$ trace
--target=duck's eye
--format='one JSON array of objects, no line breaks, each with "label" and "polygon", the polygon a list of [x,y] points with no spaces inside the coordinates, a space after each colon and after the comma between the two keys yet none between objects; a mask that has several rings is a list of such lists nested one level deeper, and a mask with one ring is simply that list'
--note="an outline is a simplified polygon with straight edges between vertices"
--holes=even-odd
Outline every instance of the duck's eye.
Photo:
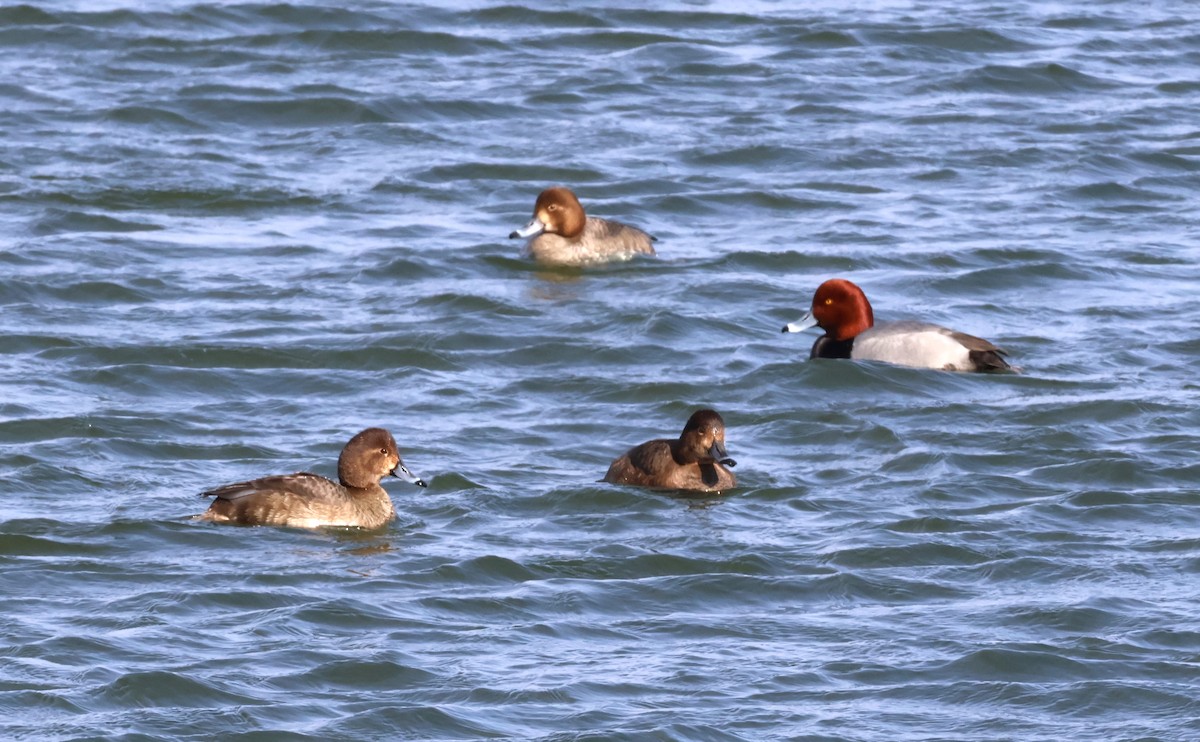
[{"label": "duck's eye", "polygon": [[559,208],[557,204],[550,204],[547,208],[548,211],[555,211]]},{"label": "duck's eye", "polygon": [[380,448],[380,453],[384,455],[388,455],[388,451],[387,448]]},{"label": "duck's eye", "polygon": [[828,306],[829,305],[833,304],[833,299],[831,298],[827,298],[824,300],[824,304]]}]

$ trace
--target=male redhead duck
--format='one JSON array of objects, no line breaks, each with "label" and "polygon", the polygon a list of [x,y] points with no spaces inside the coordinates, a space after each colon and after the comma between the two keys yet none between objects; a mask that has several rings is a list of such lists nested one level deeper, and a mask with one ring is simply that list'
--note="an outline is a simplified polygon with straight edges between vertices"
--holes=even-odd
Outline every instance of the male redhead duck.
[{"label": "male redhead duck", "polygon": [[955,371],[978,372],[1013,370],[1003,357],[1007,353],[987,340],[932,324],[914,321],[875,324],[871,306],[862,290],[852,282],[842,279],[830,279],[821,284],[814,295],[811,310],[797,322],[785,325],[782,332],[798,332],[817,325],[827,332],[813,344],[810,358],[846,358],[882,361],[900,365]]},{"label": "male redhead duck", "polygon": [[612,462],[604,478],[606,482],[664,489],[711,491],[727,490],[736,486],[736,477],[727,467],[735,466],[736,462],[728,457],[724,446],[725,428],[723,418],[711,408],[695,412],[689,419],[679,438],[675,440],[661,439],[649,441],[636,446]]},{"label": "male redhead duck", "polygon": [[206,512],[196,517],[211,522],[312,528],[330,526],[377,529],[393,519],[395,512],[391,499],[379,483],[382,477],[389,474],[400,477],[423,488],[427,484],[403,465],[393,436],[383,428],[368,428],[354,436],[342,450],[338,463],[339,484],[316,474],[304,472],[266,477],[220,487],[200,494],[216,498]]},{"label": "male redhead duck", "polygon": [[612,261],[628,260],[638,254],[656,254],[651,242],[656,239],[635,227],[586,215],[582,206],[573,192],[566,187],[551,187],[541,192],[536,200],[532,220],[524,227],[511,233],[510,238],[529,238],[526,250],[539,263],[561,266],[583,266]]}]

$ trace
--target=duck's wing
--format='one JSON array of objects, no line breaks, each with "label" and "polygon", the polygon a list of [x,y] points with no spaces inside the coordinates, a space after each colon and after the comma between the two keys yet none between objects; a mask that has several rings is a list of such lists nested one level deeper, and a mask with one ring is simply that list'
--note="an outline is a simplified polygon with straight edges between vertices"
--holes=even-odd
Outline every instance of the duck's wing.
[{"label": "duck's wing", "polygon": [[961,344],[967,349],[969,358],[974,365],[974,370],[982,372],[997,371],[1009,371],[1014,369],[1004,358],[1007,352],[990,341],[957,331],[949,331],[952,338]]},{"label": "duck's wing", "polygon": [[589,217],[585,229],[585,239],[596,244],[608,245],[609,251],[630,254],[655,254],[652,244],[657,239],[640,228],[620,222],[594,217]]},{"label": "duck's wing", "polygon": [[298,472],[293,474],[270,476],[226,485],[200,493],[200,496],[213,497],[223,500],[235,501],[250,497],[265,495],[290,495],[302,497],[311,497],[337,491],[341,488],[335,483],[322,476],[308,472]]},{"label": "duck's wing", "polygon": [[990,352],[1002,354],[1007,354],[1004,350],[990,341],[981,338],[957,331],[946,330],[947,333],[970,351]]}]

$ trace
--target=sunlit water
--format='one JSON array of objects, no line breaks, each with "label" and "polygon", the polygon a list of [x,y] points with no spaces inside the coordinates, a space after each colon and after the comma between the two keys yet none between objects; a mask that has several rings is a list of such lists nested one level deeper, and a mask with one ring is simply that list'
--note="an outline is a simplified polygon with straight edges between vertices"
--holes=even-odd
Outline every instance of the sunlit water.
[{"label": "sunlit water", "polygon": [[[0,7],[0,470],[4,478],[0,515],[0,737],[19,738],[922,740],[1196,739],[1200,734],[1199,321],[1200,23],[1190,2],[1000,3],[674,3],[655,9],[538,5],[74,3]],[[332,476],[341,444],[367,425],[388,426],[429,490],[389,483],[401,516],[375,535],[222,527],[190,521],[211,485],[308,468]],[[814,335],[782,335],[821,281],[838,275],[864,286],[880,319],[928,318],[1007,347],[1022,375],[973,376],[806,358]],[[593,214],[631,222],[658,236],[660,257],[582,273],[538,271],[505,236],[527,221],[538,190],[570,184]],[[599,483],[610,460],[638,441],[677,434],[690,412],[705,405],[723,412],[741,487],[724,498],[678,498]]]}]

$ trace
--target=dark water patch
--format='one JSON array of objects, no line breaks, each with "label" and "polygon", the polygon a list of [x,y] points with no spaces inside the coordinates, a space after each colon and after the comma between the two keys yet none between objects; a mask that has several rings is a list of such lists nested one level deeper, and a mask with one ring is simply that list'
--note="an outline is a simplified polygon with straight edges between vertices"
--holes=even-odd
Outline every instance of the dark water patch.
[{"label": "dark water patch", "polygon": [[535,579],[535,573],[522,564],[499,556],[489,555],[475,558],[468,561],[450,565],[444,565],[436,570],[436,575],[439,580],[452,584],[468,584],[472,585],[491,584],[510,584]]},{"label": "dark water patch", "polygon": [[295,675],[271,678],[270,685],[274,688],[291,692],[303,690],[308,691],[332,692],[351,691],[358,692],[384,691],[437,681],[438,676],[428,671],[390,660],[381,659],[372,661],[356,660],[341,660],[325,663]]},{"label": "dark water patch", "polygon": [[1031,647],[1020,649],[983,649],[972,652],[937,669],[937,675],[963,679],[1014,682],[1037,682],[1048,677],[1056,678],[1060,682],[1070,679],[1078,681],[1091,679],[1103,673],[1086,663],[1064,657],[1053,647],[1036,648]]},{"label": "dark water patch", "polygon": [[[561,102],[553,105],[574,106],[583,105],[593,99],[616,98],[652,94],[657,89],[653,86],[636,81],[618,81],[587,85],[580,90],[578,94],[562,94]],[[529,102],[535,105],[539,103],[547,104],[551,103],[550,94],[545,101],[538,94],[529,98]]]},{"label": "dark water patch", "polygon": [[58,106],[64,104],[63,100],[17,84],[0,84],[0,97],[9,101],[42,106]]},{"label": "dark water patch", "polygon": [[[534,106],[554,106],[571,107],[585,105],[588,101],[588,97],[578,93],[560,92],[546,92],[548,93],[535,94],[530,96],[525,99],[526,104]],[[595,95],[598,91],[592,89],[591,93]]]},{"label": "dark water patch", "polygon": [[179,106],[185,110],[189,118],[202,121],[209,126],[238,124],[242,126],[293,129],[341,125],[378,124],[394,120],[385,112],[387,107],[377,104],[369,105],[341,96],[314,96],[300,99],[278,100],[253,100],[223,97],[191,97],[180,102]]},{"label": "dark water patch", "polygon": [[771,68],[760,64],[746,63],[724,65],[701,62],[683,63],[675,68],[672,72],[677,75],[704,78],[720,76],[728,78],[742,78],[747,81],[753,81],[767,79],[773,73]]},{"label": "dark water patch", "polygon": [[472,9],[464,12],[464,18],[476,20],[485,25],[515,26],[519,29],[591,28],[605,28],[611,24],[594,14],[572,10],[546,9],[512,5],[497,5],[499,6]]},{"label": "dark water patch", "polygon": [[843,549],[826,557],[826,561],[837,566],[870,569],[911,566],[962,565],[980,564],[991,560],[990,556],[966,547],[948,544],[929,543],[890,547],[874,547]]},{"label": "dark water patch", "polygon": [[843,155],[835,159],[832,166],[837,169],[854,170],[880,169],[899,166],[901,162],[897,155],[882,149],[867,147]]},{"label": "dark water patch", "polygon": [[1098,13],[1082,14],[1068,13],[1062,16],[1047,18],[1041,21],[1042,27],[1049,29],[1088,30],[1121,31],[1128,28],[1127,22],[1118,16]]},{"label": "dark water patch", "polygon": [[187,117],[165,108],[137,105],[114,108],[105,113],[105,117],[115,123],[123,125],[143,125],[167,131],[184,130],[202,130],[206,128]]},{"label": "dark water patch", "polygon": [[1140,647],[1154,649],[1163,648],[1161,649],[1181,650],[1194,653],[1200,650],[1200,632],[1189,630],[1180,630],[1173,628],[1157,629],[1138,633],[1135,638],[1136,644]]},{"label": "dark water patch", "polygon": [[[722,31],[742,28],[758,30],[762,29],[761,18],[751,13],[723,9],[719,11],[701,10],[690,8],[681,16],[687,19],[687,29],[706,29]],[[652,26],[672,30],[680,28],[681,13],[678,9],[632,8],[614,8],[606,14],[605,18],[615,23],[621,23],[631,26]],[[788,19],[780,19],[780,24],[786,24]]]},{"label": "dark water patch", "polygon": [[799,187],[819,191],[823,191],[856,195],[870,195],[888,193],[886,189],[866,184],[858,183],[832,182],[806,182],[799,184]]},{"label": "dark water patch", "polygon": [[921,93],[950,92],[969,93],[983,93],[1013,96],[1015,100],[1037,96],[1048,96],[1070,93],[1084,93],[1110,90],[1119,86],[1114,82],[1080,72],[1069,67],[1055,63],[1038,64],[1021,67],[1002,65],[986,65],[955,75],[944,82],[917,85],[916,92]]},{"label": "dark water patch", "polygon": [[[924,60],[948,58],[938,52],[965,52],[982,55],[987,54],[1007,54],[1033,51],[1040,46],[985,28],[964,27],[933,29],[910,28],[898,29],[876,28],[862,32],[865,39],[875,45],[889,49],[891,56],[908,59],[914,58]],[[964,56],[951,56],[950,59],[962,59]]]},{"label": "dark water patch", "polygon": [[175,93],[178,97],[203,101],[212,99],[223,100],[240,99],[252,101],[270,99],[286,99],[290,93],[304,97],[325,97],[352,98],[363,94],[359,91],[332,85],[310,85],[298,86],[291,91],[285,91],[269,87],[244,85],[225,83],[199,83],[184,86]]},{"label": "dark water patch", "polygon": [[11,5],[0,9],[0,24],[15,26],[53,25],[61,22],[61,17],[34,6],[26,4],[19,5]]},{"label": "dark water patch", "polygon": [[839,573],[816,581],[814,595],[838,605],[865,602],[877,602],[887,604],[910,603],[920,603],[930,600],[949,600],[962,598],[969,594],[960,587],[929,581],[897,579],[882,579],[845,573]]},{"label": "dark water patch", "polygon": [[[155,68],[182,68],[200,70],[226,70],[255,75],[285,75],[294,73],[303,60],[298,59],[285,62],[269,52],[232,48],[225,44],[210,46],[180,46],[172,39],[163,41],[148,39],[139,44],[131,44],[129,50],[102,68],[106,76],[111,79],[129,78],[147,84],[157,82],[160,78]],[[214,121],[213,128],[221,129]]]},{"label": "dark water patch", "polygon": [[[316,348],[268,349],[256,346],[175,345],[158,347],[140,346],[103,347],[63,350],[49,350],[42,354],[49,358],[73,360],[78,367],[68,377],[81,382],[104,384],[111,382],[119,386],[133,382],[149,391],[155,381],[166,381],[180,370],[238,369],[247,370],[291,369],[295,371],[306,369],[379,370],[392,369],[454,370],[457,366],[437,352],[414,347],[374,347],[368,353],[358,348]],[[188,378],[188,374],[179,374],[180,379]]]},{"label": "dark water patch", "polygon": [[1164,202],[1179,201],[1180,197],[1110,181],[1087,184],[1070,189],[1064,194],[1069,200],[1104,203],[1110,206],[1114,204],[1160,204]]},{"label": "dark water patch", "polygon": [[968,521],[946,517],[932,516],[924,516],[900,520],[885,527],[891,530],[903,533],[957,533],[977,531],[981,528],[979,524]]},{"label": "dark water patch", "polygon": [[570,49],[572,53],[588,52],[597,53],[642,50],[652,47],[666,56],[677,60],[681,52],[691,51],[694,45],[684,42],[677,36],[646,31],[606,29],[584,30],[575,33],[551,36],[545,36],[527,41],[526,46],[543,52],[565,49]]},{"label": "dark water patch", "polygon": [[164,671],[130,672],[98,690],[98,697],[108,704],[119,708],[138,707],[168,707],[191,708],[221,707],[231,705],[254,705],[260,701],[250,696],[225,691],[214,685],[178,672]]},{"label": "dark water patch", "polygon": [[1036,285],[1052,287],[1067,281],[1077,282],[1096,280],[1090,266],[1060,262],[1040,263],[1029,262],[965,271],[953,276],[932,280],[931,287],[940,292],[961,295],[978,295],[980,291],[1004,292]]},{"label": "dark water patch", "polygon": [[745,146],[723,149],[716,152],[708,151],[697,151],[685,157],[685,161],[694,166],[701,167],[731,167],[766,166],[779,169],[800,168],[812,165],[818,157],[818,153],[804,149],[774,145],[755,144]]},{"label": "dark water patch", "polygon": [[43,536],[13,532],[14,525],[13,521],[9,521],[0,526],[3,530],[0,534],[0,555],[7,558],[28,557],[66,557],[99,556],[107,552],[107,548],[93,544],[80,543]]},{"label": "dark water patch", "polygon": [[800,117],[812,118],[818,123],[837,123],[842,124],[856,121],[863,116],[859,111],[832,102],[807,102],[794,105],[786,109],[785,113],[790,117]]},{"label": "dark water patch", "polygon": [[152,223],[125,221],[105,215],[88,213],[72,210],[50,208],[30,229],[33,234],[42,236],[78,232],[134,232],[163,230],[162,226]]},{"label": "dark water patch", "polygon": [[1086,566],[1064,560],[1033,556],[1019,556],[1012,558],[992,560],[974,567],[971,571],[980,578],[997,584],[1006,582],[1027,583],[1031,585],[1052,584],[1086,579],[1096,574]]},{"label": "dark water patch", "polygon": [[[55,688],[40,689],[36,690],[18,687],[13,689],[0,691],[0,706],[13,720],[61,714],[78,715],[86,714],[88,709],[62,697],[61,691]],[[27,738],[44,735],[48,732],[46,721],[42,719],[36,732],[29,728]],[[18,734],[17,738],[27,737],[25,734]]]},{"label": "dark water patch", "polygon": [[767,57],[772,60],[785,61],[800,58],[808,58],[810,50],[822,51],[832,49],[843,49],[863,46],[863,42],[854,31],[826,29],[814,30],[803,28],[787,28],[777,31],[777,35],[783,43],[784,49]]},{"label": "dark water patch", "polygon": [[[27,191],[20,195],[21,200],[33,203],[48,202],[62,205],[111,210],[143,211],[148,210],[195,210],[214,213],[243,213],[249,210],[270,211],[314,208],[328,205],[327,200],[301,191],[287,191],[269,187],[245,188],[240,187],[186,188],[165,185],[161,187],[104,187],[96,189],[44,190]],[[147,229],[162,230],[161,226],[117,223],[117,229],[59,229],[55,219],[68,219],[81,213],[73,209],[52,209],[47,211],[50,216],[51,234],[61,231],[135,231]]]},{"label": "dark water patch", "polygon": [[265,19],[277,24],[284,24],[297,28],[326,28],[332,26],[356,26],[383,23],[386,17],[358,8],[346,8],[322,6],[298,5],[287,3],[268,2],[236,5],[230,10],[221,6],[200,6],[206,12],[218,11],[224,13],[230,13],[230,17],[239,19],[246,25],[255,25],[244,21],[252,19]]},{"label": "dark water patch", "polygon": [[372,735],[373,730],[384,729],[403,738],[436,737],[448,736],[465,739],[511,738],[516,730],[506,725],[482,720],[476,712],[447,707],[437,707],[413,704],[402,706],[383,706],[363,710],[326,725],[322,730],[333,736],[344,736],[350,738],[359,738]]},{"label": "dark water patch", "polygon": [[[79,347],[78,343],[74,340],[57,335],[26,335],[14,334],[5,336],[5,343],[0,355],[34,354],[46,350]],[[20,286],[12,282],[0,280],[0,300],[9,303],[15,303],[17,296],[27,301],[38,294],[38,290],[28,290],[28,286]],[[23,290],[24,294],[17,294],[17,289]],[[19,419],[17,415],[12,419]]]},{"label": "dark water patch", "polygon": [[1200,93],[1200,81],[1171,81],[1157,84],[1154,90],[1165,94],[1186,96],[1193,95]]},{"label": "dark water patch", "polygon": [[[587,193],[586,189],[579,186],[596,181],[599,175],[595,170],[576,169],[567,167],[533,168],[515,162],[468,162],[452,165],[440,165],[415,173],[414,179],[424,182],[438,183],[450,181],[462,181],[477,182],[483,180],[512,181],[529,181],[528,202],[513,214],[526,215],[531,212],[538,193],[542,187],[547,187],[556,183],[567,183],[582,193]],[[512,196],[519,197],[521,191],[514,189]]]},{"label": "dark water patch", "polygon": [[1031,474],[1037,481],[1047,483],[1083,483],[1095,481],[1104,481],[1114,486],[1137,486],[1145,481],[1143,470],[1134,459],[1116,453],[1097,454],[1084,460],[1057,465],[1040,467]]},{"label": "dark water patch", "polygon": [[1037,629],[1046,629],[1071,634],[1086,633],[1090,634],[1105,633],[1121,629],[1128,621],[1126,613],[1099,606],[1085,605],[1080,606],[1062,605],[1038,606],[1015,610],[1003,619],[1005,623],[1016,626],[1026,626]]},{"label": "dark water patch", "polygon": [[372,110],[378,110],[382,120],[386,120],[390,123],[425,124],[437,122],[447,123],[456,122],[476,122],[508,118],[512,113],[517,104],[506,101],[495,102],[483,101],[471,98],[437,98],[418,96],[375,98],[371,104]]},{"label": "dark water patch", "polygon": [[759,577],[782,576],[786,573],[781,566],[760,554],[747,554],[733,555],[720,560],[704,559],[660,553],[656,554],[640,554],[578,560],[545,560],[529,566],[545,579],[559,578],[636,580],[653,577],[711,575],[727,574]]},{"label": "dark water patch", "polygon": [[[6,297],[11,301],[27,301],[36,303],[50,300],[72,304],[110,307],[118,305],[143,304],[151,301],[164,287],[156,281],[135,283],[159,284],[138,286],[104,281],[87,280],[78,282],[71,281],[61,285],[49,286],[24,283],[14,284],[0,280],[0,296]],[[73,345],[60,343],[42,349],[51,355],[58,352],[69,352]]]},{"label": "dark water patch", "polygon": [[[260,34],[237,40],[255,49],[278,48],[293,53],[297,47],[307,47],[325,53],[337,52],[348,53],[355,57],[382,56],[390,59],[407,55],[466,56],[484,55],[506,49],[508,44],[483,36],[470,36],[438,31],[426,31],[415,29],[353,29],[310,29],[298,32],[271,34]],[[228,44],[231,40],[223,40],[222,44]]]},{"label": "dark water patch", "polygon": [[[1149,491],[1140,487],[1135,490],[1087,490],[1071,494],[1064,500],[1064,504],[1082,508],[1107,507],[1117,506],[1128,507],[1163,505],[1175,508],[1192,504],[1193,495],[1185,492],[1173,490],[1159,491]],[[1144,484],[1144,480],[1140,480],[1139,484]]]},{"label": "dark water patch", "polygon": [[414,306],[430,310],[439,310],[452,313],[459,317],[477,314],[485,314],[489,316],[521,317],[525,318],[541,316],[540,310],[514,304],[489,297],[453,292],[426,296],[417,301]]},{"label": "dark water patch", "polygon": [[[840,201],[797,196],[776,191],[748,191],[744,192],[708,193],[691,197],[681,203],[700,207],[694,213],[730,213],[731,209],[748,210],[758,209],[781,212],[787,214],[812,210],[847,210],[852,208],[850,204]],[[870,190],[853,191],[836,186],[820,187],[813,184],[805,184],[804,188],[818,191],[848,193],[870,193]],[[677,199],[668,198],[661,201],[664,206],[678,206],[681,202]],[[718,205],[721,209],[711,205]]]}]

